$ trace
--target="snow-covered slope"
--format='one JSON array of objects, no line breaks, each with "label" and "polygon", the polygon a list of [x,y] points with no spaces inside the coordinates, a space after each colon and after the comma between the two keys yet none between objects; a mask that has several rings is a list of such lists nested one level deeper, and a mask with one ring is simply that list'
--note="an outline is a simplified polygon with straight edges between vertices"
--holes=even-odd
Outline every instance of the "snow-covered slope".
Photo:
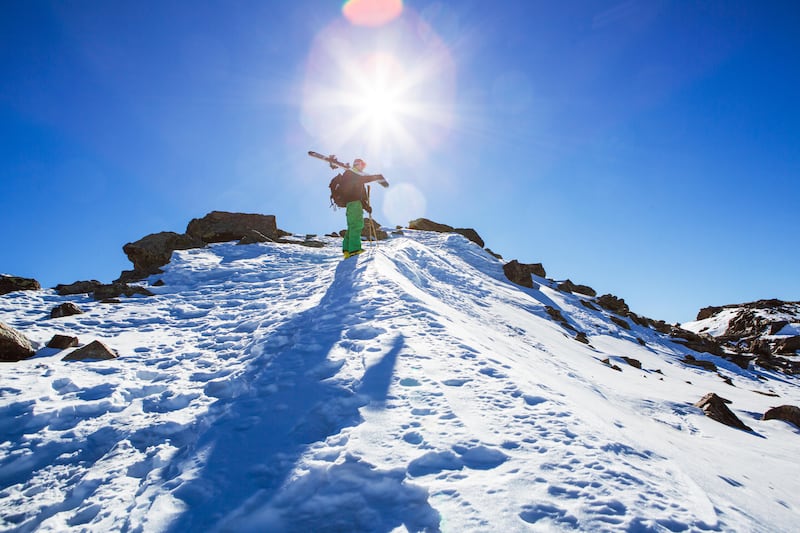
[{"label": "snow-covered slope", "polygon": [[[550,281],[538,278],[539,290],[515,286],[504,277],[502,263],[459,235],[407,231],[350,260],[341,261],[336,241],[319,250],[284,244],[220,245],[176,252],[151,297],[133,297],[116,306],[81,297],[60,297],[50,290],[18,292],[0,297],[0,319],[43,346],[55,333],[76,334],[84,344],[98,338],[121,355],[112,361],[66,362],[56,350],[42,348],[35,358],[4,366],[0,395],[0,528],[12,531],[548,531],[566,529],[593,531],[793,531],[798,521],[800,430],[784,422],[759,420],[770,406],[800,403],[796,379],[753,369],[747,371],[709,354],[692,354],[718,364],[718,374],[680,363],[687,350],[652,330],[632,324],[629,330],[610,320],[606,311],[585,308],[577,295],[558,292]],[[711,420],[692,404],[709,392],[719,393],[753,432],[740,431]],[[66,301],[76,302],[86,313],[62,319],[47,319],[50,308]],[[574,331],[553,320],[547,308],[558,309]],[[576,341],[576,330],[587,334],[589,345]],[[623,357],[640,361],[641,369],[628,365]]]}]

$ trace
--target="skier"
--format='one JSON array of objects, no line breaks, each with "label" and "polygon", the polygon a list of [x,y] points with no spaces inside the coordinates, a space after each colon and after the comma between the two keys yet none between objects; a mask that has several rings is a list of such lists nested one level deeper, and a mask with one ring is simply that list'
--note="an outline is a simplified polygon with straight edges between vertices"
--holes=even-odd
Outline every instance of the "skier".
[{"label": "skier", "polygon": [[341,187],[342,200],[346,205],[346,211],[347,229],[343,239],[343,252],[345,259],[363,252],[361,245],[361,236],[364,226],[363,211],[366,210],[371,215],[372,211],[365,185],[371,182],[378,182],[384,186],[389,186],[381,174],[368,175],[363,172],[366,164],[362,159],[358,158],[353,161],[352,167],[343,173]]}]

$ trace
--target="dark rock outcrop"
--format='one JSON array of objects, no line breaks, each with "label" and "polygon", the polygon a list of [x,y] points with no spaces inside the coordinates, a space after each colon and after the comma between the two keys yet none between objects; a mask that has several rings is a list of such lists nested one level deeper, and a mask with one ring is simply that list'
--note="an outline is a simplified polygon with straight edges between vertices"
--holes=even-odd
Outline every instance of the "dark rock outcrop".
[{"label": "dark rock outcrop", "polygon": [[61,359],[65,361],[78,360],[105,360],[118,358],[118,355],[111,348],[99,341],[94,341],[83,347],[73,351]]},{"label": "dark rock outcrop", "polygon": [[373,219],[369,218],[364,218],[364,227],[361,234],[363,238],[370,239],[385,240],[389,237],[387,232],[381,229],[381,225]]},{"label": "dark rock outcrop", "polygon": [[698,352],[710,353],[721,357],[725,355],[725,352],[721,345],[713,338],[707,335],[700,335],[678,327],[672,327],[669,333],[673,341],[678,342],[688,348]]},{"label": "dark rock outcrop", "polygon": [[425,218],[419,218],[409,222],[409,229],[424,231],[430,231],[442,233],[455,233],[460,234],[472,242],[483,248],[485,244],[483,240],[474,229],[468,228],[455,228],[448,225],[435,222]]},{"label": "dark rock outcrop", "polygon": [[94,299],[99,301],[117,298],[123,295],[127,297],[131,297],[137,294],[145,296],[152,296],[154,293],[143,287],[134,285],[130,285],[126,283],[113,283],[111,284],[101,285],[94,290],[93,295]]},{"label": "dark rock outcrop", "polygon": [[520,263],[516,260],[512,260],[503,266],[504,273],[509,280],[516,284],[531,288],[535,288],[531,275],[536,275],[541,277],[545,277],[545,271],[541,263],[531,264],[524,264]]},{"label": "dark rock outcrop", "polygon": [[597,298],[595,302],[603,308],[622,316],[625,316],[631,311],[623,299],[617,297],[611,294],[606,294]]},{"label": "dark rock outcrop", "polygon": [[22,333],[1,322],[0,323],[0,362],[14,362],[32,357],[35,353],[31,343]]},{"label": "dark rock outcrop", "polygon": [[77,281],[71,284],[58,284],[55,288],[58,294],[62,296],[92,293],[98,287],[102,285],[102,283],[96,280],[91,280],[87,281]]},{"label": "dark rock outcrop", "polygon": [[596,291],[590,287],[585,285],[576,284],[568,279],[561,283],[557,287],[559,291],[571,293],[576,293],[592,297],[596,296]]},{"label": "dark rock outcrop", "polygon": [[27,278],[5,275],[0,275],[0,296],[11,292],[29,290],[37,290],[41,289],[40,283],[36,280],[31,278]]},{"label": "dark rock outcrop", "polygon": [[781,420],[788,422],[800,429],[800,407],[789,405],[782,405],[782,406],[771,408],[762,416],[762,420],[770,420],[774,419]]},{"label": "dark rock outcrop", "polygon": [[240,245],[245,245],[261,243],[272,242],[272,239],[255,229],[252,229],[247,231],[242,237],[237,244]]},{"label": "dark rock outcrop", "polygon": [[704,360],[697,359],[693,356],[691,354],[687,354],[682,360],[683,363],[692,366],[704,369],[710,371],[717,371],[717,366],[713,362]]},{"label": "dark rock outcrop", "polygon": [[50,314],[50,318],[61,318],[79,314],[82,314],[83,312],[77,305],[71,302],[66,302],[52,309]]},{"label": "dark rock outcrop", "polygon": [[693,405],[702,409],[706,415],[716,421],[735,428],[747,431],[752,431],[752,429],[743,423],[727,406],[731,401],[723,398],[714,393],[707,394]]},{"label": "dark rock outcrop", "polygon": [[776,341],[774,349],[774,353],[779,354],[790,355],[794,355],[800,348],[800,336],[792,336]]},{"label": "dark rock outcrop", "polygon": [[285,232],[278,230],[275,215],[270,215],[235,213],[214,211],[199,219],[193,219],[187,226],[186,234],[195,239],[207,243],[215,243],[241,240],[251,230],[255,230],[267,237],[274,240],[286,235]]},{"label": "dark rock outcrop", "polygon": [[72,347],[78,346],[79,342],[79,338],[72,336],[63,335],[55,334],[51,339],[46,345],[47,348],[51,348],[61,350]]},{"label": "dark rock outcrop", "polygon": [[173,251],[205,247],[205,242],[196,237],[184,234],[180,234],[173,232],[162,232],[154,234],[150,234],[135,242],[124,245],[122,249],[134,266],[134,271],[125,274],[117,281],[130,281],[136,279],[142,279],[150,275],[162,272],[159,267],[169,264]]}]

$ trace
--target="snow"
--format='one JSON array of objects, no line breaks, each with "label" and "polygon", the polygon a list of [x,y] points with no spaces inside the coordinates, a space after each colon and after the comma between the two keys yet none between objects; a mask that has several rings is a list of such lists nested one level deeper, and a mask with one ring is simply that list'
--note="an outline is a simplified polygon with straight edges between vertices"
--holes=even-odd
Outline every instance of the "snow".
[{"label": "snow", "polygon": [[[679,363],[688,350],[647,328],[621,329],[604,312],[585,308],[577,295],[560,293],[548,279],[536,278],[539,290],[516,286],[503,277],[502,263],[459,235],[408,231],[343,262],[337,240],[320,249],[284,244],[220,245],[175,252],[164,274],[148,279],[152,297],[136,296],[114,306],[79,296],[60,297],[52,290],[16,292],[0,297],[0,320],[25,333],[40,348],[35,358],[4,366],[0,397],[0,527],[9,531],[409,531],[794,531],[800,507],[796,459],[800,451],[800,430],[784,422],[759,420],[762,413],[776,404],[800,405],[797,379],[752,369],[745,371],[709,354],[692,354],[717,363],[720,375]],[[65,362],[64,353],[42,347],[55,333],[77,335],[83,345],[99,339],[121,355],[112,361]],[[692,405],[708,392],[717,392],[754,432],[739,431],[713,421]],[[571,325],[588,335],[588,346],[548,316],[546,305],[560,310]],[[77,303],[85,314],[49,320],[49,309],[66,301]],[[623,357],[640,360],[642,369],[627,365]]]}]

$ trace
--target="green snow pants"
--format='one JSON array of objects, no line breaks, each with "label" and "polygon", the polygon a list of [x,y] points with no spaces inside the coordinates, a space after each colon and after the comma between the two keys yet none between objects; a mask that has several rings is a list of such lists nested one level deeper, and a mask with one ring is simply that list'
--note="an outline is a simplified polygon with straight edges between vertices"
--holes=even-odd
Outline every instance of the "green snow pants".
[{"label": "green snow pants", "polygon": [[347,229],[343,241],[343,252],[352,252],[362,250],[361,241],[361,235],[364,227],[363,212],[363,208],[360,201],[353,201],[346,204],[346,209]]}]

